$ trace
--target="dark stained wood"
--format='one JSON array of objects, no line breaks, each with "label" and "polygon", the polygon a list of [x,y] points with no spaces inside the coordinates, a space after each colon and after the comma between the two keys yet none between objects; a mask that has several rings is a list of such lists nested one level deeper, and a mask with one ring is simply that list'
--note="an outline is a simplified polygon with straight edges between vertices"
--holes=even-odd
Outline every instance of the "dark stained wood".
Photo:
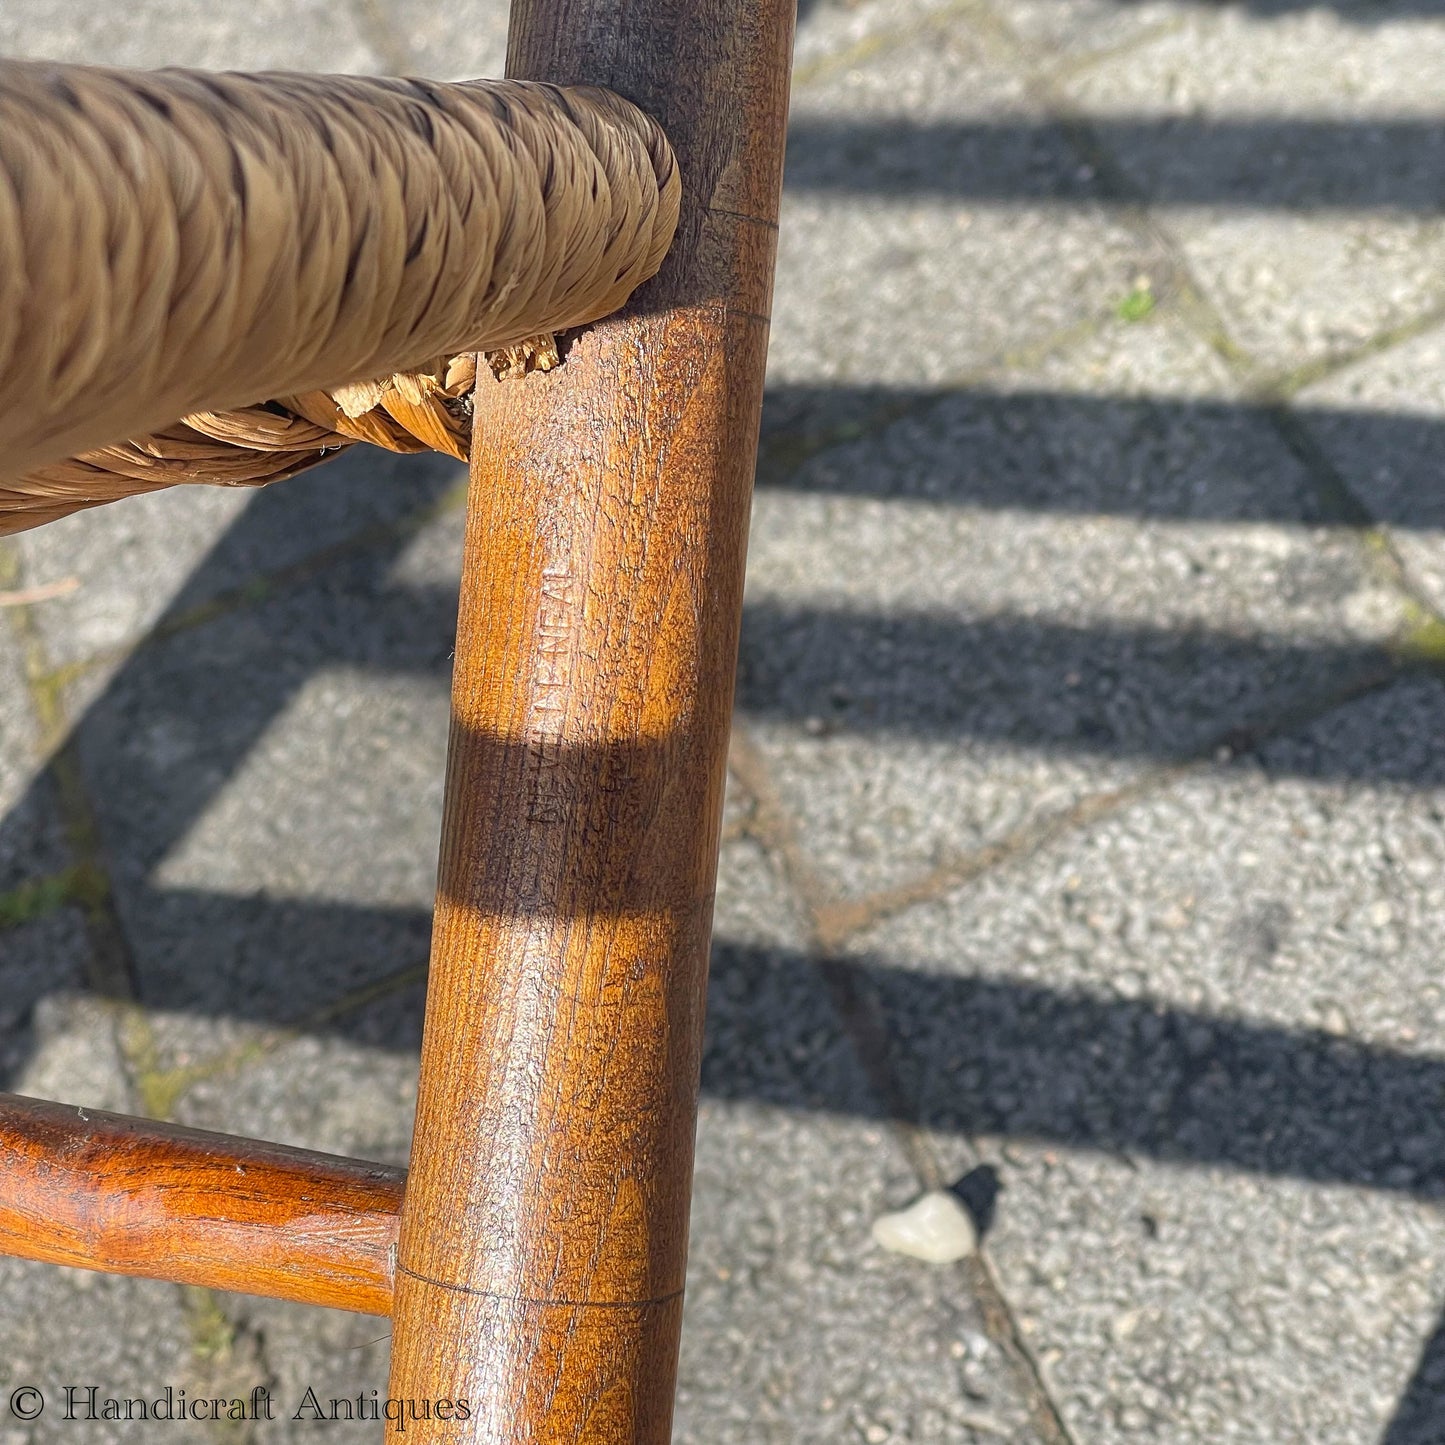
[{"label": "dark stained wood", "polygon": [[7,1094],[0,1096],[0,1253],[54,1263],[251,1293],[374,1314],[388,1314],[391,1304],[392,1268],[405,1173],[391,1167]]},{"label": "dark stained wood", "polygon": [[[662,272],[621,314],[573,340],[558,371],[479,387],[453,700],[453,724],[418,1116],[398,1260],[391,1396],[417,1401],[407,1440],[657,1445],[669,1439],[683,1283],[706,967],[780,192],[793,0],[514,0],[508,73],[524,78],[609,85],[660,120],[679,157],[685,190],[679,238]],[[439,1420],[424,1402],[461,1399],[468,1418]]]}]

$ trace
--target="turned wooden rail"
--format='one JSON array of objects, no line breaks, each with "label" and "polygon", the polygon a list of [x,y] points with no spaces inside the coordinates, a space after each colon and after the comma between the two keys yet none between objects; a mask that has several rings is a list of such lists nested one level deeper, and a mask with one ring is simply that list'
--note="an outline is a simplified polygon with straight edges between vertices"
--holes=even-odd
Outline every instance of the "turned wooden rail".
[{"label": "turned wooden rail", "polygon": [[394,1253],[405,1172],[396,1168],[14,1095],[0,1093],[0,1253],[60,1264],[233,1290],[376,1314],[390,1313]]}]

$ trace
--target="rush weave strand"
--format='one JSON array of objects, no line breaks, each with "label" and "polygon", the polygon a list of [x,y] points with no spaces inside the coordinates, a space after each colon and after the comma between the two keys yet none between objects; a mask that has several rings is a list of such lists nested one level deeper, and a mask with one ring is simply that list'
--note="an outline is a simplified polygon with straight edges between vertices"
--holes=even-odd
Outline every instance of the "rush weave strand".
[{"label": "rush weave strand", "polygon": [[255,485],[293,474],[354,440],[464,456],[475,352],[511,349],[511,361],[525,365],[518,343],[600,319],[659,268],[677,225],[680,181],[661,129],[628,102],[602,89],[497,81],[444,84],[406,79],[120,70],[0,61],[0,533],[18,531],[87,506],[181,482]]}]

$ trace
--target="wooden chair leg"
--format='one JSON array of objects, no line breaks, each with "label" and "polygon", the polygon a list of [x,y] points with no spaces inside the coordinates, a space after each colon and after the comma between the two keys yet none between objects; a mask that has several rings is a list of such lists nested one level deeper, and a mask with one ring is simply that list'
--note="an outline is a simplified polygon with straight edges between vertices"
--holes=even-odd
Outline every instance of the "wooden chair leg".
[{"label": "wooden chair leg", "polygon": [[479,386],[456,659],[447,794],[417,1123],[397,1260],[391,1398],[410,1403],[404,1438],[418,1442],[663,1442],[669,1438],[681,1312],[706,968],[781,181],[793,0],[515,0],[508,71],[516,77],[611,86],[660,121],[679,155],[685,192],[678,239],[661,274],[621,313],[573,339],[556,372]]}]

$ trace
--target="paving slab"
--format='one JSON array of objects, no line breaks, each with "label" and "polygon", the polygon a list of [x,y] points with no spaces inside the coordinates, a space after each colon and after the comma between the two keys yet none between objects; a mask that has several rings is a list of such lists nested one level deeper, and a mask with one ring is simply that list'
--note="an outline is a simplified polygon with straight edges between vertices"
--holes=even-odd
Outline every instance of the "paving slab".
[{"label": "paving slab", "polygon": [[1325,355],[1347,351],[1445,300],[1445,234],[1435,182],[1443,150],[1435,114],[1445,62],[1445,32],[1417,17],[1364,28],[1327,9],[1267,18],[1244,10],[1208,8],[1154,42],[1117,54],[1072,76],[1066,90],[1097,132],[1099,142],[1151,200],[1156,218],[1176,238],[1207,296],[1219,310],[1233,341],[1266,370],[1288,371]]},{"label": "paving slab", "polygon": [[1237,395],[1213,354],[1166,319],[1113,327],[1032,367],[1001,371],[993,383],[964,388],[898,388],[913,410],[876,434],[824,449],[790,475],[776,474],[756,499],[738,701],[815,866],[832,887],[854,896],[904,884],[1071,804],[1208,745],[1290,703],[1385,665],[1382,648],[1402,622],[1401,602],[1378,579],[1366,548],[1347,531],[1323,528],[1319,488],[1258,411]]},{"label": "paving slab", "polygon": [[[88,1419],[92,1386],[98,1415],[106,1398],[156,1401],[170,1386],[172,1402],[183,1389],[190,1398],[207,1389],[207,1374],[193,1362],[191,1333],[182,1295],[176,1286],[2,1258],[0,1262],[0,1290],[6,1305],[0,1316],[0,1348],[6,1362],[0,1380],[0,1440],[7,1445],[50,1445],[67,1439],[93,1445],[154,1441],[167,1426],[152,1421]],[[67,1387],[71,1387],[70,1418],[66,1419]],[[41,1413],[33,1419],[22,1419],[39,1405]]]},{"label": "paving slab", "polygon": [[[71,861],[52,777],[44,770],[38,722],[27,683],[22,630],[10,625],[15,619],[0,608],[0,754],[0,923],[25,919],[45,900],[34,891],[68,867]],[[25,585],[22,575],[7,579],[5,587]]]},{"label": "paving slab", "polygon": [[465,5],[436,5],[424,0],[359,0],[398,51],[388,68],[441,81],[501,77],[504,73],[509,5],[506,0],[476,0]]},{"label": "paving slab", "polygon": [[1440,441],[1445,429],[1445,331],[1435,329],[1344,369],[1299,393],[1295,409],[1355,497],[1387,530],[1414,587],[1437,612],[1445,612],[1445,489],[1440,482]]},{"label": "paving slab", "polygon": [[22,0],[0,10],[0,53],[12,58],[37,58],[79,63],[148,67],[170,64],[220,70],[288,69],[353,73],[375,72],[381,59],[366,42],[352,5],[319,0],[213,0],[201,5],[190,0],[134,0],[123,7],[78,5],[71,0]]},{"label": "paving slab", "polygon": [[[24,923],[13,923],[0,930],[0,1089],[97,1107],[125,1107],[118,1061],[113,1041],[94,1052],[94,1035],[110,1040],[113,1032],[103,1007],[85,995],[92,982],[92,951],[84,917],[78,907],[59,905]],[[74,1014],[89,1011],[88,1027],[74,1027]]]},{"label": "paving slab", "polygon": [[1201,6],[1172,0],[1054,0],[991,0],[989,8],[1006,26],[1018,44],[1035,57],[1042,70],[1065,74],[1100,57],[1130,49],[1185,23]]},{"label": "paving slab", "polygon": [[100,657],[86,688],[70,697],[73,708],[94,696],[122,656],[159,625],[170,627],[226,598],[263,596],[269,579],[323,560],[356,539],[398,527],[453,498],[459,506],[466,469],[442,456],[401,456],[371,448],[354,450],[272,489],[184,486],[102,507],[20,534],[14,541],[24,579],[30,586],[76,578],[77,590],[34,607],[35,624],[51,666],[63,667]]},{"label": "paving slab", "polygon": [[208,1009],[278,1023],[294,1022],[353,987],[424,960],[429,936],[456,589],[414,589],[389,582],[400,539],[352,556],[320,576],[161,639],[137,652],[92,704],[79,727],[78,743],[146,1002],[159,1009]]},{"label": "paving slab", "polygon": [[[1445,1013],[1435,947],[1445,895],[1445,776],[1434,740],[1445,685],[1415,679],[1358,700],[1235,767],[1215,767],[944,898],[878,925],[845,954],[894,1036],[894,1060],[909,1107],[949,1151],[949,1136],[969,1137],[999,1171],[1002,1187],[988,1249],[1063,1412],[1079,1440],[1395,1440],[1390,1421],[1413,1395],[1413,1439],[1437,1438],[1445,1416],[1411,1380],[1445,1303],[1445,1139],[1438,1112]],[[1380,759],[1382,782],[1339,781],[1363,754]]]},{"label": "paving slab", "polygon": [[[249,1030],[256,1055],[198,1080],[183,1092],[174,1105],[177,1120],[187,1125],[400,1166],[408,1162],[416,1096],[422,991],[417,983],[400,999],[389,997],[372,1011],[390,1014],[388,1047],[359,1042],[333,1031],[274,1039],[259,1030]],[[175,1040],[185,1025],[180,1019],[151,1016],[158,1035]]]},{"label": "paving slab", "polygon": [[[769,367],[774,385],[942,384],[993,356],[1109,309],[1158,258],[1148,241],[1110,214],[1079,172],[1079,159],[1060,130],[1038,114],[1021,79],[964,17],[955,15],[849,69],[797,86],[793,100]],[[979,177],[1021,176],[1025,192],[1000,205],[978,192]]]},{"label": "paving slab", "polygon": [[837,72],[863,66],[880,51],[906,42],[911,35],[935,21],[946,21],[962,11],[956,0],[799,0],[794,47],[794,85],[800,87]]},{"label": "paving slab", "polygon": [[83,915],[76,903],[72,858],[52,776],[42,766],[35,715],[25,679],[20,643],[8,617],[0,610],[0,1087],[13,1089],[35,1046],[35,1010],[52,992],[85,989],[92,977],[92,953]]},{"label": "paving slab", "polygon": [[989,1332],[964,1266],[930,1266],[883,1253],[871,1241],[868,1228],[876,1214],[911,1202],[920,1186],[878,1106],[815,969],[798,965],[804,922],[758,844],[743,839],[727,847],[720,882],[709,1008],[676,1433],[680,1445],[752,1445],[756,1442],[972,1442],[997,1429],[1022,1442],[1035,1440],[1026,1372]]}]

